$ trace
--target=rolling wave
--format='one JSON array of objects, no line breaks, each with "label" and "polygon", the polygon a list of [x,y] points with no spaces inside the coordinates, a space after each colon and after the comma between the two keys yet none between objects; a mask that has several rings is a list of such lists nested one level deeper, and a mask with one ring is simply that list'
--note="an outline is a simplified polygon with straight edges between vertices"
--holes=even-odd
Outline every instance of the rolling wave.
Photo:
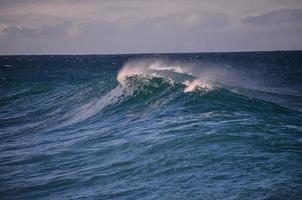
[{"label": "rolling wave", "polygon": [[[144,109],[152,108],[157,109],[162,108],[173,109],[178,106],[182,106],[186,108],[188,112],[195,111],[204,112],[210,109],[215,110],[232,110],[245,111],[263,109],[269,112],[276,112],[289,109],[280,104],[280,98],[270,98],[272,94],[260,88],[246,86],[237,81],[235,86],[226,80],[231,79],[236,75],[230,73],[226,73],[223,69],[207,69],[204,67],[202,71],[192,64],[184,63],[176,63],[160,60],[151,60],[141,59],[126,63],[116,74],[112,73],[109,77],[116,76],[112,78],[106,78],[102,81],[92,82],[88,84],[80,84],[75,87],[65,88],[61,91],[48,91],[47,88],[42,88],[37,91],[20,90],[5,97],[3,102],[7,101],[12,98],[18,100],[18,97],[23,97],[33,98],[33,107],[32,113],[43,112],[46,117],[27,126],[39,130],[44,130],[51,131],[74,125],[99,115],[103,115],[107,112],[116,113],[124,111],[131,108]],[[8,116],[7,121],[23,117],[16,114],[16,116]],[[33,108],[42,103],[41,108],[39,111]],[[37,103],[35,97],[36,96],[44,100]],[[276,90],[273,95],[280,95]],[[214,75],[219,73],[223,75]]]},{"label": "rolling wave", "polygon": [[[117,75],[116,79],[118,83],[115,88],[109,91],[99,98],[95,98],[71,112],[67,115],[68,120],[63,123],[63,127],[69,125],[83,121],[105,110],[115,109],[119,106],[125,109],[129,106],[137,107],[142,106],[145,108],[152,103],[158,106],[166,106],[170,104],[174,104],[193,105],[199,103],[201,108],[207,102],[206,106],[216,110],[227,109],[263,109],[267,110],[271,107],[278,110],[287,110],[274,102],[267,101],[244,93],[253,94],[249,91],[255,91],[255,89],[243,88],[238,86],[232,87],[224,83],[221,83],[217,80],[211,80],[205,77],[206,74],[196,73],[192,67],[188,67],[184,64],[171,64],[160,61],[139,60],[141,61],[130,62],[120,69]],[[238,90],[246,92],[240,93]]]}]

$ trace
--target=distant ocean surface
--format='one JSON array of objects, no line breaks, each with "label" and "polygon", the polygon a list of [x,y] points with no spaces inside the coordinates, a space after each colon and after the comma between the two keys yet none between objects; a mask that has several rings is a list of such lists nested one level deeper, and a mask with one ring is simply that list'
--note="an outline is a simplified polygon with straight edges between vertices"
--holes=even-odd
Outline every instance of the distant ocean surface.
[{"label": "distant ocean surface", "polygon": [[0,56],[0,199],[231,199],[302,199],[302,51],[297,51],[279,52],[219,53],[165,54],[58,56]]}]

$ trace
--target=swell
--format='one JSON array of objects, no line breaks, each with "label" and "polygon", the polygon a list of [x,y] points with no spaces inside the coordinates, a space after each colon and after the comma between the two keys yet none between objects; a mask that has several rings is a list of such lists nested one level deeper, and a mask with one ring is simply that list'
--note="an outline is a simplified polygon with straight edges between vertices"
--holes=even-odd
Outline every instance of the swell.
[{"label": "swell", "polygon": [[[26,104],[26,108],[13,109],[15,113],[5,117],[1,122],[4,132],[10,132],[10,128],[17,124],[20,125],[14,132],[25,132],[30,130],[50,132],[54,130],[68,127],[88,120],[95,124],[100,119],[114,117],[133,112],[148,112],[157,114],[179,110],[186,113],[202,113],[219,111],[226,112],[271,113],[291,113],[296,115],[300,115],[300,113],[279,105],[271,98],[265,98],[261,90],[251,89],[245,88],[242,93],[242,87],[231,87],[214,79],[210,79],[210,73],[204,73],[196,72],[191,67],[184,64],[139,61],[127,63],[117,74],[113,72],[102,77],[102,79],[81,83],[71,86],[61,86],[54,89],[35,90],[34,86],[30,89],[14,93],[9,96],[5,96],[1,98],[2,108],[11,109],[18,104]],[[254,95],[255,91],[261,95]],[[11,99],[9,102],[7,98]]]},{"label": "swell", "polygon": [[64,125],[69,125],[80,122],[98,115],[103,117],[113,115],[117,115],[129,112],[129,110],[143,111],[154,113],[164,112],[168,110],[182,109],[186,112],[196,113],[197,112],[225,111],[238,112],[252,112],[266,113],[268,112],[272,114],[288,112],[295,112],[272,102],[253,98],[219,86],[204,87],[203,85],[195,85],[193,92],[186,92],[187,85],[185,83],[177,82],[165,77],[145,75],[135,75],[127,77],[124,81],[123,85],[119,84],[114,88],[99,98],[96,98],[81,106],[70,114],[67,121]]}]

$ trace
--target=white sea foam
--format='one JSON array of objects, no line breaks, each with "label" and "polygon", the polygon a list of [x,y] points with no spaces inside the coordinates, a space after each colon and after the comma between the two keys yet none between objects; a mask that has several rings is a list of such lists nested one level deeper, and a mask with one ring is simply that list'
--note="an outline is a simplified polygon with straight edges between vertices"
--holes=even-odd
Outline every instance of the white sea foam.
[{"label": "white sea foam", "polygon": [[161,72],[167,71],[174,72],[182,74],[190,74],[188,70],[186,68],[179,64],[171,63],[173,64],[163,61],[159,60],[153,61],[155,60],[141,59],[143,60],[138,60],[129,62],[125,64],[121,70],[119,72],[117,76],[117,81],[118,79],[119,83],[123,84],[126,78],[129,77],[136,75],[159,75],[164,74]]},{"label": "white sea foam", "polygon": [[117,76],[117,79],[120,84],[124,85],[124,83],[127,77],[133,76],[136,75],[144,74],[143,69],[144,68],[134,67],[136,66],[131,67],[126,65],[126,66],[123,67],[119,72]]},{"label": "white sea foam", "polygon": [[164,70],[168,70],[173,71],[179,73],[183,73],[183,74],[187,73],[188,75],[188,73],[182,66],[174,65],[169,65],[164,63],[158,62],[154,62],[149,65],[149,69],[154,70],[162,71]]},{"label": "white sea foam", "polygon": [[185,83],[186,87],[184,91],[185,92],[193,92],[199,88],[201,88],[206,91],[209,91],[214,89],[213,85],[210,84],[204,81],[199,79],[196,79],[192,81],[186,81]]},{"label": "white sea foam", "polygon": [[125,80],[129,77],[136,75],[144,76],[147,75],[162,76],[170,80],[175,81],[171,74],[165,73],[168,71],[173,72],[184,75],[184,80],[183,78],[181,82],[186,85],[184,92],[193,92],[198,88],[202,88],[208,90],[206,91],[213,89],[213,86],[203,78],[202,79],[201,74],[196,71],[190,65],[182,63],[170,63],[165,61],[159,60],[137,60],[139,61],[134,61],[126,63],[124,67],[120,70],[117,76],[117,80],[121,85],[125,85]]}]

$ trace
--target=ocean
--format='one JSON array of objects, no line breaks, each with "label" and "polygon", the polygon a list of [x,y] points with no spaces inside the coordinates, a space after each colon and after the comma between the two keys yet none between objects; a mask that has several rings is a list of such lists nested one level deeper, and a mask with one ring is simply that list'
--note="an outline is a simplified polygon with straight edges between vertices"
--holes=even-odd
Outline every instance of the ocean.
[{"label": "ocean", "polygon": [[302,51],[282,51],[274,52],[155,54],[107,55],[0,56],[0,199],[258,199],[302,199]]}]

